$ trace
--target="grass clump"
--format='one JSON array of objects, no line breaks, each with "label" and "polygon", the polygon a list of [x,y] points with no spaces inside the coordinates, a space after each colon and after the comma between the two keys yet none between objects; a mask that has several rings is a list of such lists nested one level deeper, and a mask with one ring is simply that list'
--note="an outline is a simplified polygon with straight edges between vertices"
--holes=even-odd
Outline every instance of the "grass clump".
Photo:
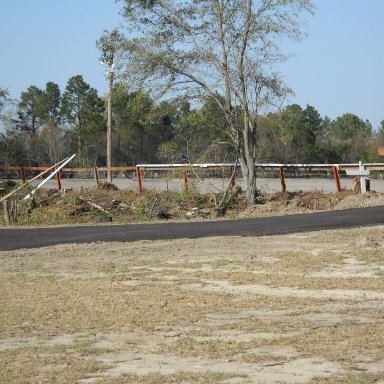
[{"label": "grass clump", "polygon": [[237,378],[244,378],[244,375],[239,375],[219,373],[191,373],[181,372],[171,375],[161,375],[156,373],[147,375],[124,374],[116,378],[106,378],[97,380],[97,384],[180,384],[184,383],[205,384],[219,384],[226,380],[236,377]]},{"label": "grass clump", "polygon": [[0,382],[9,384],[32,383],[66,383],[71,384],[83,378],[106,369],[108,366],[89,357],[80,358],[76,353],[76,349],[69,348],[61,346],[48,347],[25,347],[16,348],[3,351],[0,355]]}]

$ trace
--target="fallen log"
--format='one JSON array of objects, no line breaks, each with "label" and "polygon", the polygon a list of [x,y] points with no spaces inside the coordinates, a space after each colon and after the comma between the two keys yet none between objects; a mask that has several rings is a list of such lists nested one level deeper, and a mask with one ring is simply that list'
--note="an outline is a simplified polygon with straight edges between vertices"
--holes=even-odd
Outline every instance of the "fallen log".
[{"label": "fallen log", "polygon": [[100,206],[88,200],[81,197],[79,197],[79,200],[88,204],[92,207],[102,212],[110,217],[112,217],[112,214]]}]

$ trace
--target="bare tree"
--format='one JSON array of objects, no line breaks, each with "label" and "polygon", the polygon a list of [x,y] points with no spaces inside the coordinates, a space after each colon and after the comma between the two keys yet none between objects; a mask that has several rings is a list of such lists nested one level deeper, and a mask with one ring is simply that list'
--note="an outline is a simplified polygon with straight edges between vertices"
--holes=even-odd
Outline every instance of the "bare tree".
[{"label": "bare tree", "polygon": [[275,106],[281,98],[285,96],[287,89],[273,71],[271,66],[284,59],[277,44],[281,38],[291,38],[299,40],[304,36],[301,31],[300,15],[304,12],[313,12],[312,0],[185,0],[176,2],[171,0],[120,0],[125,4],[122,13],[126,20],[127,37],[123,47],[126,62],[125,73],[131,80],[141,81],[144,85],[160,92],[170,91],[174,94],[186,95],[190,98],[209,96],[213,98],[226,118],[229,128],[228,133],[236,148],[244,179],[244,184],[249,204],[253,204],[256,196],[256,177],[255,172],[258,117]]}]

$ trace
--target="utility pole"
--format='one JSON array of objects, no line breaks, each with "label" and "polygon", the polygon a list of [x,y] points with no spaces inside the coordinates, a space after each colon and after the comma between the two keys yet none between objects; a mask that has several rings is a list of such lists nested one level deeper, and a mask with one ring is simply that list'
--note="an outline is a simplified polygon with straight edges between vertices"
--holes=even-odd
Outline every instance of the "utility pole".
[{"label": "utility pole", "polygon": [[101,53],[100,61],[102,64],[107,66],[108,92],[107,119],[107,181],[112,184],[112,169],[111,171],[112,163],[112,100],[113,86],[114,74],[115,54],[118,48],[119,41],[121,40],[121,37],[117,30],[113,30],[112,32],[104,31],[103,35],[96,44],[98,47]]},{"label": "utility pole", "polygon": [[112,169],[111,171],[112,163],[112,99],[113,79],[114,73],[113,71],[114,67],[113,62],[113,54],[112,52],[108,69],[108,81],[109,85],[108,96],[108,100],[107,123],[107,179],[109,183],[112,183]]}]

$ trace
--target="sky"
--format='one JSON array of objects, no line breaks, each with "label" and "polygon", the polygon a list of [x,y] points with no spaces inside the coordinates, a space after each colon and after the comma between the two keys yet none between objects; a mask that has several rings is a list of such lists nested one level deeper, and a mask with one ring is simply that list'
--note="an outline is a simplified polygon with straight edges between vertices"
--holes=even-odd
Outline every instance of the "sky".
[{"label": "sky", "polygon": [[[384,13],[384,0],[312,0],[316,7],[315,16],[305,16],[303,30],[309,35],[300,43],[284,43],[283,51],[292,57],[278,68],[286,84],[296,93],[286,102],[300,104],[303,108],[308,104],[316,108],[321,115],[334,119],[346,113],[353,113],[365,120],[369,120],[376,129],[384,118],[384,98],[380,95],[384,90],[384,24],[382,20]],[[31,84],[44,89],[47,82],[52,81],[59,84],[62,93],[69,78],[79,74],[102,95],[107,92],[105,69],[99,62],[96,42],[104,30],[111,30],[123,22],[118,12],[122,5],[111,0],[0,0],[0,86],[5,87],[16,100]]]}]

